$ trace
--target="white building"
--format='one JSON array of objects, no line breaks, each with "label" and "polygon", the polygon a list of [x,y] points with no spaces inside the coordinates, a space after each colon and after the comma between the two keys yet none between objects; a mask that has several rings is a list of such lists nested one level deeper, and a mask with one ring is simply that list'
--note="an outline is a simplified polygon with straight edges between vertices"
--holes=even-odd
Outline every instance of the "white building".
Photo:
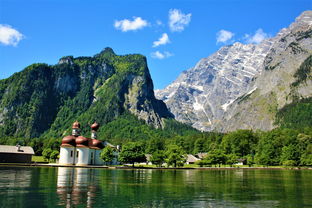
[{"label": "white building", "polygon": [[200,160],[200,159],[195,157],[194,155],[190,154],[188,154],[186,160],[186,164],[195,164],[195,162]]},{"label": "white building", "polygon": [[73,123],[72,130],[72,135],[67,136],[62,139],[62,143],[60,149],[60,155],[59,164],[66,165],[82,165],[80,166],[87,165],[103,165],[104,163],[100,156],[101,150],[105,147],[105,143],[101,141],[96,139],[97,137],[96,132],[99,128],[99,124],[95,123],[91,125],[92,135],[91,133],[91,138],[87,138],[80,135],[80,125],[77,121]]}]

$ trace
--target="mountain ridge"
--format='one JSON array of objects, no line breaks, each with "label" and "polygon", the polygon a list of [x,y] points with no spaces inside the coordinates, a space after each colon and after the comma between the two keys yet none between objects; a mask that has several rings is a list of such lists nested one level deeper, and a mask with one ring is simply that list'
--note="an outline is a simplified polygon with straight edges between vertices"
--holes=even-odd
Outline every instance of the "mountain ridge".
[{"label": "mountain ridge", "polygon": [[[280,53],[288,47],[290,48],[289,53],[298,52],[305,46],[297,48],[299,43],[305,41],[305,45],[311,43],[310,31],[312,19],[311,11],[304,12],[287,28],[282,29],[275,37],[267,39],[257,45],[251,44],[234,43],[233,45],[223,47],[213,54],[206,58],[201,59],[194,67],[184,72],[171,84],[164,89],[156,91],[156,97],[163,100],[175,116],[177,120],[182,122],[187,123],[200,130],[208,131],[215,130],[225,131],[232,130],[239,128],[259,129],[268,130],[273,128],[274,119],[270,118],[271,126],[265,127],[259,123],[255,126],[239,126],[241,123],[232,118],[231,122],[226,122],[240,112],[233,111],[232,108],[247,98],[256,91],[255,84],[256,80],[264,76],[263,74],[277,67],[280,67],[274,58],[274,53]],[[287,35],[295,33],[294,41],[286,42],[289,38]],[[297,63],[302,63],[306,57],[302,56]],[[224,126],[234,124],[232,128],[225,128]],[[277,73],[273,77],[279,77]],[[269,84],[264,81],[263,85]],[[300,66],[296,65],[297,69]]]}]

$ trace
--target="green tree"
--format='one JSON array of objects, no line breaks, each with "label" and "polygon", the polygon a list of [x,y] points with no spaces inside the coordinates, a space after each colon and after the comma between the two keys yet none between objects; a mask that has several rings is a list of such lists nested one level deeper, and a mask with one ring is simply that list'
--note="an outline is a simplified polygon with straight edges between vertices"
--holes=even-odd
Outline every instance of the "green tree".
[{"label": "green tree", "polygon": [[247,161],[247,165],[250,167],[254,165],[255,164],[254,159],[254,155],[252,154],[250,154],[245,157],[245,158]]},{"label": "green tree", "polygon": [[184,151],[180,146],[174,145],[169,145],[165,153],[167,166],[179,167],[183,166],[186,161],[186,155]]},{"label": "green tree", "polygon": [[298,148],[293,144],[289,144],[291,145],[285,146],[282,148],[282,152],[280,162],[281,164],[285,165],[285,163],[289,165],[298,165],[300,162],[300,153],[298,152]]},{"label": "green tree", "polygon": [[59,156],[59,151],[58,150],[54,150],[50,153],[50,157],[49,158],[53,161],[55,161]]},{"label": "green tree", "polygon": [[194,154],[199,153],[205,152],[205,140],[203,138],[199,138],[195,141],[194,146]]},{"label": "green tree", "polygon": [[305,150],[301,156],[300,160],[300,164],[306,166],[312,166],[312,144],[308,144]]},{"label": "green tree", "polygon": [[29,144],[28,145],[32,147],[33,147],[35,154],[36,155],[42,155],[43,147],[43,141],[41,139],[37,138],[33,138]]},{"label": "green tree", "polygon": [[47,148],[43,150],[42,155],[44,158],[45,159],[49,161],[50,160],[50,156],[52,152],[52,149],[51,148]]},{"label": "green tree", "polygon": [[311,131],[308,129],[306,129],[306,131],[307,132],[298,134],[297,139],[298,139],[298,143],[301,155],[300,158],[300,165],[307,166],[312,166],[312,131]]},{"label": "green tree", "polygon": [[147,151],[145,152],[152,154],[157,151],[160,150],[164,150],[164,142],[158,138],[154,138],[150,139],[147,143]]},{"label": "green tree", "polygon": [[125,163],[131,163],[133,166],[134,168],[134,163],[137,162],[145,162],[146,160],[146,159],[143,148],[141,144],[137,142],[130,142],[128,143],[122,147],[122,149],[119,155],[119,161]]},{"label": "green tree", "polygon": [[[277,165],[282,164],[281,160],[281,156],[283,151],[283,147],[291,145],[295,145],[296,146],[298,142],[297,138],[298,132],[294,130],[288,129],[274,129],[274,130],[267,132],[263,132],[260,136],[260,137],[257,148],[256,149],[255,161],[259,164],[264,165]],[[289,152],[288,149],[287,152]]]},{"label": "green tree", "polygon": [[211,164],[215,165],[219,165],[220,168],[221,164],[225,164],[226,162],[226,156],[223,150],[218,149],[210,152],[209,152],[207,156],[206,155],[206,159],[211,161]]},{"label": "green tree", "polygon": [[212,162],[210,158],[204,158],[204,159],[196,161],[195,164],[199,165],[201,167],[206,166],[210,167],[212,164]]},{"label": "green tree", "polygon": [[108,163],[111,162],[114,158],[114,152],[112,148],[108,146],[107,146],[101,151],[100,156],[100,157],[104,162]]},{"label": "green tree", "polygon": [[258,139],[257,138],[253,133],[252,131],[248,130],[237,130],[233,132],[231,132],[223,137],[222,144],[221,144],[226,154],[231,154],[231,153],[235,154],[240,157],[243,157],[251,153],[256,147]]},{"label": "green tree", "polygon": [[158,167],[161,167],[162,165],[165,161],[165,154],[163,150],[160,150],[156,151],[152,154],[151,159],[152,164],[154,164]]},{"label": "green tree", "polygon": [[238,157],[234,154],[229,154],[227,155],[226,156],[226,164],[231,166],[232,168],[233,164],[237,163],[237,161]]}]

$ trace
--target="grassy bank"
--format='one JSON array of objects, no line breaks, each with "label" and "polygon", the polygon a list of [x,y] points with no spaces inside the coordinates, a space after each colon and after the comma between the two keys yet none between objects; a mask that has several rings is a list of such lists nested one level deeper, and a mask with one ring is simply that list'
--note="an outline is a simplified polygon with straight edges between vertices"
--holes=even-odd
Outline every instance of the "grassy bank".
[{"label": "grassy bank", "polygon": [[45,160],[43,156],[32,156],[32,162],[47,162],[47,160]]}]

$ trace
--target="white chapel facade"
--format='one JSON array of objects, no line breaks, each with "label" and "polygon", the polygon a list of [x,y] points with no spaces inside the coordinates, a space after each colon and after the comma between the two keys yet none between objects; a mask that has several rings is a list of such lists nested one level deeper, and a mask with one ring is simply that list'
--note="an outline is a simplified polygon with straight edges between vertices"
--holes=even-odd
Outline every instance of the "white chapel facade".
[{"label": "white chapel facade", "polygon": [[97,139],[97,135],[96,133],[99,127],[99,124],[95,122],[95,123],[91,125],[91,138],[87,138],[80,135],[80,123],[77,121],[73,123],[72,130],[72,135],[66,136],[62,139],[62,143],[60,149],[60,153],[59,164],[64,165],[75,165],[79,166],[88,165],[103,165],[104,163],[100,156],[101,151],[105,146],[104,142]]}]

